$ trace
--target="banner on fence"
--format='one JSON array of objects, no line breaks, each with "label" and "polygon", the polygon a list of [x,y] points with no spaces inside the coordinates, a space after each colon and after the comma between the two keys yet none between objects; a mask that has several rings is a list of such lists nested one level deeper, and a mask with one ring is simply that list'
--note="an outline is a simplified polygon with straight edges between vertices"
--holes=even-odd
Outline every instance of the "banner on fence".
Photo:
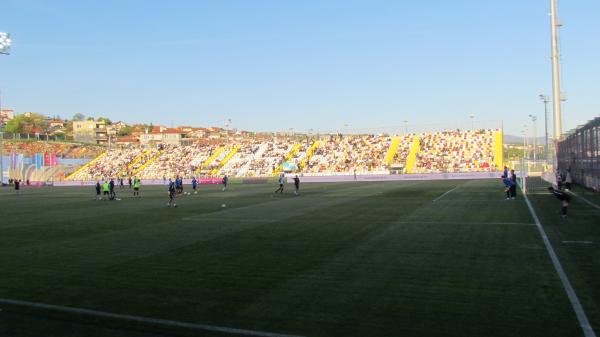
[{"label": "banner on fence", "polygon": [[[391,174],[381,175],[360,175],[318,176],[302,176],[300,178],[303,183],[320,182],[337,182],[360,181],[404,181],[427,180],[444,180],[467,179],[499,179],[502,173],[500,172],[474,172],[470,173],[443,173],[421,174],[403,174],[395,175]],[[288,175],[287,177],[288,183],[293,183],[293,179],[295,175]]]}]

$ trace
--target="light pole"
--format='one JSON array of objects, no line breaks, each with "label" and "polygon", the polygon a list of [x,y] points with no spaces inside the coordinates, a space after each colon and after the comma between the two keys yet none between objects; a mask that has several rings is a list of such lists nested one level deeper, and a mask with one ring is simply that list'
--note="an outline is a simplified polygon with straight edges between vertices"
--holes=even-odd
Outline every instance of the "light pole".
[{"label": "light pole", "polygon": [[548,133],[548,118],[547,113],[548,111],[547,106],[548,108],[549,97],[542,94],[538,94],[540,99],[544,104],[544,110],[545,130],[545,145],[546,159],[548,159],[549,147],[549,145],[548,140],[549,142]]},{"label": "light pole", "polygon": [[561,25],[558,18],[558,9],[557,0],[550,0],[551,14],[551,38],[552,60],[552,89],[554,121],[554,140],[558,141],[562,135],[561,112],[561,102],[562,100],[561,93],[559,55],[559,34],[558,30]]},{"label": "light pole", "polygon": [[536,160],[537,140],[537,116],[533,115],[530,114],[529,116],[531,119],[533,127],[533,155],[534,163]]},{"label": "light pole", "polygon": [[231,119],[227,119],[224,124],[226,132],[226,136],[227,146],[229,146],[229,129],[231,125]]},{"label": "light pole", "polygon": [[472,112],[469,116],[469,117],[471,120],[471,129],[473,132],[474,128],[474,120],[475,116]]},{"label": "light pole", "polygon": [[405,134],[408,134],[408,125],[407,127],[408,123],[407,125],[408,121],[406,120],[402,121],[404,122]]},{"label": "light pole", "polygon": [[524,143],[523,157],[524,159],[529,157],[528,150],[528,143],[527,134],[528,130],[527,128],[527,124],[523,125],[524,128],[523,133],[523,145]]},{"label": "light pole", "polygon": [[[9,34],[4,32],[0,32],[0,54],[7,55],[11,54],[10,53],[11,40]],[[3,186],[4,182],[4,178],[3,155],[3,126],[4,125],[0,124],[0,186]],[[0,110],[1,112],[1,105]]]},{"label": "light pole", "polygon": [[523,130],[521,130],[521,134],[523,137],[523,153],[522,157],[524,160],[525,156],[525,131]]}]

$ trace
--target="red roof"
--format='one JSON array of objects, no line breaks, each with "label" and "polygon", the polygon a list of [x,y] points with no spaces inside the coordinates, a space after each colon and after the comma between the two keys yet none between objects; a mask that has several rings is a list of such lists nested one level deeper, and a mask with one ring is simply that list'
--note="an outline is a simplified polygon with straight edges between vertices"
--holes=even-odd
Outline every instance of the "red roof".
[{"label": "red roof", "polygon": [[132,136],[123,136],[125,137],[121,137],[117,138],[116,142],[119,143],[128,143],[139,142],[139,141],[136,137]]},{"label": "red roof", "polygon": [[185,134],[185,132],[183,132],[180,130],[176,128],[168,128],[162,129],[162,131],[159,130],[161,129],[156,130],[156,126],[154,130],[153,128],[152,134]]}]

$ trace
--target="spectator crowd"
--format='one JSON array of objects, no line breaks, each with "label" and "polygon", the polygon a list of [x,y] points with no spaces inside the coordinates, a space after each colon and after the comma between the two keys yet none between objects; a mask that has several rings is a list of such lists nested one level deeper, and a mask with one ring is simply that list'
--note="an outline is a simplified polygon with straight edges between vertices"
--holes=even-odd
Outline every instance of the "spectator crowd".
[{"label": "spectator crowd", "polygon": [[[291,172],[309,175],[389,173],[390,166],[403,167],[410,156],[415,160],[414,172],[422,173],[494,171],[494,137],[496,130],[483,129],[467,131],[454,130],[397,136],[383,135],[347,135],[337,134],[318,138],[302,138],[276,137],[261,140],[251,139],[236,140],[226,143],[200,143],[193,145],[165,145],[157,148],[143,149],[135,147],[112,150],[68,178],[74,180],[92,180],[111,177],[135,175],[143,179],[167,179],[177,176],[190,178],[194,176],[221,175],[249,177],[268,176],[281,172]],[[395,137],[399,137],[394,153],[390,153],[391,145]],[[416,153],[410,154],[415,139],[419,140]]]}]

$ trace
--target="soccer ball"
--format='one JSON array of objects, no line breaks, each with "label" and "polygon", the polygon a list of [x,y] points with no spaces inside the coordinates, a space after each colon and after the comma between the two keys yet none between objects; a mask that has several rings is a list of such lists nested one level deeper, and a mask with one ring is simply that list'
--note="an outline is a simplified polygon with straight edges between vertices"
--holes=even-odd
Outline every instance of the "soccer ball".
[{"label": "soccer ball", "polygon": [[224,208],[226,207],[226,204],[222,204],[221,207]]}]

